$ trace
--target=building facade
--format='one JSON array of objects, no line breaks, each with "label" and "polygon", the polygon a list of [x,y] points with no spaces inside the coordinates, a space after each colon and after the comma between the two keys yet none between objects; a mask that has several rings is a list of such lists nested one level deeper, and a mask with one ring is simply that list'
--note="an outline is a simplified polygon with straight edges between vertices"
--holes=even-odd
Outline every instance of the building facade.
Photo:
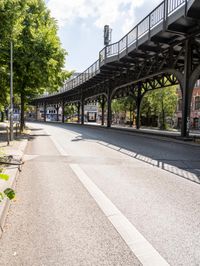
[{"label": "building facade", "polygon": [[[192,99],[191,103],[191,107],[190,124],[190,128],[192,129],[199,130],[200,128],[200,80],[198,80],[193,91]],[[182,107],[182,95],[180,89],[177,90],[178,96],[178,102],[177,106],[176,119],[177,127],[179,128],[181,127],[182,115],[182,111],[181,113]]]}]

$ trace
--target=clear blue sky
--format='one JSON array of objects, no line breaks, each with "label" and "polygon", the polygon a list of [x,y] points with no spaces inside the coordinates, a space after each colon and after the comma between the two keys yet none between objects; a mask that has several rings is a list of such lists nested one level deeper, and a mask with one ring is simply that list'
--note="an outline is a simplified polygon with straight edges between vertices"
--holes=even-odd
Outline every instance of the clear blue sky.
[{"label": "clear blue sky", "polygon": [[67,50],[68,54],[66,58],[66,68],[69,70],[74,70],[77,72],[82,72],[98,59],[98,53],[103,47],[103,29],[104,25],[109,24],[113,30],[112,33],[112,42],[118,41],[124,35],[136,25],[136,23],[143,19],[152,9],[162,1],[160,0],[46,0],[47,6],[50,10],[53,17],[57,20],[59,28],[59,34],[63,47]]}]

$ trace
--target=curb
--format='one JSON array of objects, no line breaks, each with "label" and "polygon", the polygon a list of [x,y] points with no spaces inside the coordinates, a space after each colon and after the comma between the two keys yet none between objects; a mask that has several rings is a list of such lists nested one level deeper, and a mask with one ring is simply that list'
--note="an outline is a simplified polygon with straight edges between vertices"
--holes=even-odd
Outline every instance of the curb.
[{"label": "curb", "polygon": [[[16,185],[17,178],[19,174],[19,166],[13,165],[15,166],[10,166],[6,169],[4,173],[9,175],[9,180],[5,182],[6,181],[1,180],[0,185],[1,185],[1,189],[5,189],[8,187],[14,189]],[[10,204],[11,203],[9,199],[6,199],[1,202],[0,211],[0,238],[1,238],[3,233],[3,229],[7,215],[9,210]],[[18,153],[19,151],[21,152],[20,159],[23,159],[24,154],[28,141],[27,139],[23,140],[22,141],[17,149]]]}]

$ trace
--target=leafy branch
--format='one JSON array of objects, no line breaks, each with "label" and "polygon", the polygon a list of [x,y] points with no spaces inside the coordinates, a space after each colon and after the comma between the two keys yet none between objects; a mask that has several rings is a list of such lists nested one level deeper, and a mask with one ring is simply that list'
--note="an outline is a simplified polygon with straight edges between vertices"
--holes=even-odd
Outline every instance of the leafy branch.
[{"label": "leafy branch", "polygon": [[[15,192],[14,190],[10,188],[6,188],[3,192],[0,192],[0,202],[2,202],[2,200],[6,197],[10,200],[14,199],[15,197]],[[0,173],[0,179],[7,181],[8,181],[9,177],[7,174],[4,174]]]}]

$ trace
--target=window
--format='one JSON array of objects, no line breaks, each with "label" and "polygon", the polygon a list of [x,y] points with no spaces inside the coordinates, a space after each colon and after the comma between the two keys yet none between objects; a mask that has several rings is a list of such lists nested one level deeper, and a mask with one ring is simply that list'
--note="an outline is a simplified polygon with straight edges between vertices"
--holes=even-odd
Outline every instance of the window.
[{"label": "window", "polygon": [[196,96],[195,99],[195,110],[200,110],[200,96]]}]

